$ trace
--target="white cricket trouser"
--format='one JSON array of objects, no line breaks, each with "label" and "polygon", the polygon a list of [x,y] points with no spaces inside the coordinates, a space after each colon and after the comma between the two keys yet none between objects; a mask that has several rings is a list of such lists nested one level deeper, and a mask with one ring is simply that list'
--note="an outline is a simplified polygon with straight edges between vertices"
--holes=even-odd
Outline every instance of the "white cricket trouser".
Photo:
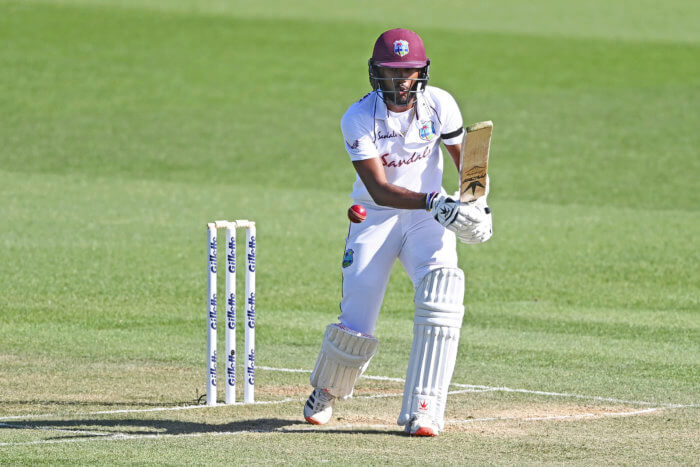
[{"label": "white cricket trouser", "polygon": [[373,335],[386,288],[393,265],[398,257],[412,281],[415,289],[427,272],[443,267],[457,268],[456,238],[454,233],[446,229],[435,220],[430,213],[424,210],[403,210],[365,206],[367,213],[367,219],[359,224],[351,224],[346,242],[345,254],[343,260],[343,297],[340,305],[341,313],[339,319],[341,324],[353,330],[367,334]]}]

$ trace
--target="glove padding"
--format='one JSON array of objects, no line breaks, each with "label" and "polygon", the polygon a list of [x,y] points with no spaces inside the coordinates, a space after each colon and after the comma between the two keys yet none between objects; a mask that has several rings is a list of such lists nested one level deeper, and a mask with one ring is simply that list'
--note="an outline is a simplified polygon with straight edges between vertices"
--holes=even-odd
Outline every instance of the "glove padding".
[{"label": "glove padding", "polygon": [[474,202],[466,204],[455,200],[454,198],[445,196],[441,194],[435,194],[430,201],[430,211],[433,216],[441,225],[454,232],[459,239],[464,243],[472,244],[483,243],[492,237],[492,218],[490,210],[486,204],[486,196],[482,197]]},{"label": "glove padding", "polygon": [[462,243],[472,244],[476,244],[485,242],[491,238],[492,234],[492,216],[491,211],[487,204],[486,195],[469,204],[472,208],[481,212],[483,216],[481,222],[472,225],[455,233]]},{"label": "glove padding", "polygon": [[467,230],[476,224],[480,223],[485,220],[486,214],[483,208],[478,206],[474,203],[465,204],[455,200],[454,198],[437,193],[431,201],[429,210],[433,216],[440,224],[456,233],[460,231]]},{"label": "glove padding", "polygon": [[459,202],[452,198],[438,193],[433,193],[429,195],[428,206],[429,211],[440,224],[449,229],[455,231],[452,225],[455,221],[459,213]]}]

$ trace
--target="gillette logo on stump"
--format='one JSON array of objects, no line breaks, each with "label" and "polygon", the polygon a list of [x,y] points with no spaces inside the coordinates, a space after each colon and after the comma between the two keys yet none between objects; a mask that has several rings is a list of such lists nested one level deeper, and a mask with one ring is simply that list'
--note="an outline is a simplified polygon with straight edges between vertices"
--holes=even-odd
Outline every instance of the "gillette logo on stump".
[{"label": "gillette logo on stump", "polygon": [[248,246],[249,251],[247,256],[248,264],[248,270],[251,272],[255,272],[256,264],[256,241],[255,236],[251,236]]},{"label": "gillette logo on stump", "polygon": [[229,251],[227,256],[228,268],[230,273],[236,273],[236,241],[234,237],[231,237],[228,246]]},{"label": "gillette logo on stump", "polygon": [[251,292],[248,299],[248,303],[249,307],[246,314],[247,318],[247,323],[249,328],[254,329],[255,327],[255,293]]},{"label": "gillette logo on stump", "polygon": [[216,292],[210,297],[209,304],[209,324],[210,328],[214,330],[217,329],[217,301]]},{"label": "gillette logo on stump", "polygon": [[216,238],[211,240],[209,247],[209,269],[211,273],[217,273],[217,243]]},{"label": "gillette logo on stump", "polygon": [[227,325],[228,329],[235,330],[236,326],[236,298],[235,294],[231,293],[227,301],[228,306],[227,313]]},{"label": "gillette logo on stump", "polygon": [[249,385],[253,385],[255,380],[255,352],[252,348],[248,356],[248,364],[246,370]]},{"label": "gillette logo on stump", "polygon": [[214,351],[214,352],[211,356],[209,370],[209,374],[210,382],[212,386],[216,386],[217,377],[217,373],[216,366],[217,366],[216,351]]},{"label": "gillette logo on stump", "polygon": [[235,371],[236,363],[235,351],[233,349],[227,359],[228,365],[226,370],[227,378],[227,382],[229,386],[234,386],[235,388],[236,382],[236,375]]}]

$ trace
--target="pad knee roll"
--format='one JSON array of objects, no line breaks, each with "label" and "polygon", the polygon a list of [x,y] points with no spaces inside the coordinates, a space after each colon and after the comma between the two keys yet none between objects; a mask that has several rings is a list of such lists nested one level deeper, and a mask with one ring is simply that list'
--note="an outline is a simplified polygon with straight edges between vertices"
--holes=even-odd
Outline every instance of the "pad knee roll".
[{"label": "pad knee roll", "polygon": [[464,313],[464,276],[462,270],[455,268],[440,268],[427,274],[416,289],[415,303],[416,308],[413,343],[408,367],[401,413],[398,420],[399,425],[407,425],[415,415],[428,415],[441,430],[444,425],[444,412],[448,389],[456,360],[460,330]]},{"label": "pad knee roll", "polygon": [[326,329],[325,335],[317,361],[310,378],[311,385],[316,388],[324,388],[332,395],[342,399],[350,397],[357,380],[368,366],[369,362],[376,351],[378,343],[377,339],[349,329],[337,324],[331,324]]},{"label": "pad knee roll", "polygon": [[464,274],[462,270],[457,268],[441,268],[432,271],[425,275],[416,289],[414,300],[416,312],[414,323],[420,324],[461,328],[464,311]]}]

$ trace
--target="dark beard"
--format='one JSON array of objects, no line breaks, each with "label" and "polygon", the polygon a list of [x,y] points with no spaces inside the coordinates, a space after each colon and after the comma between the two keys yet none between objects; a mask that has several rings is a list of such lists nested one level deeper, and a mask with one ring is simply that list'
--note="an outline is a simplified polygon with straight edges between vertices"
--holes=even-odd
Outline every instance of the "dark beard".
[{"label": "dark beard", "polygon": [[401,107],[410,107],[415,101],[415,92],[407,92],[403,96],[398,92],[387,93],[385,94],[386,98],[385,100],[389,103]]}]

